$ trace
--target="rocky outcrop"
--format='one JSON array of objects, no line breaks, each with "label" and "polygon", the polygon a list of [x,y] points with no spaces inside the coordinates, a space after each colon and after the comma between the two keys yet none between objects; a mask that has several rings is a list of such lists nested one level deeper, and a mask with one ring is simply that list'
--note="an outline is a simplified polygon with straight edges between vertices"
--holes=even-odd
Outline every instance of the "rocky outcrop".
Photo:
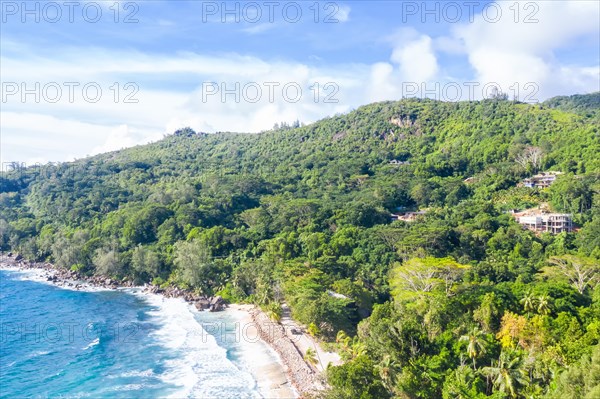
[{"label": "rocky outcrop", "polygon": [[214,296],[216,297],[211,298],[210,302],[209,311],[213,312],[217,311],[221,311],[225,309],[226,308],[226,304],[222,297],[218,296]]},{"label": "rocky outcrop", "polygon": [[[47,271],[45,276],[47,281],[59,286],[80,289],[87,287],[101,288],[106,289],[116,289],[122,287],[132,287],[135,285],[130,281],[117,281],[107,277],[98,275],[88,276],[83,275],[75,271],[61,268],[49,263],[35,262],[27,262],[20,254],[14,255],[10,252],[5,254],[0,254],[0,260],[7,265],[24,269],[38,269]],[[205,310],[213,312],[217,311],[221,311],[227,308],[227,303],[221,296],[209,297],[201,296],[187,290],[171,286],[164,288],[158,286],[146,284],[143,291],[156,294],[160,294],[168,298],[182,298],[186,301],[195,305],[198,310]]]},{"label": "rocky outcrop", "polygon": [[197,309],[197,310],[201,311],[208,310],[210,307],[210,300],[207,298],[202,298],[198,300],[197,299],[194,304]]}]

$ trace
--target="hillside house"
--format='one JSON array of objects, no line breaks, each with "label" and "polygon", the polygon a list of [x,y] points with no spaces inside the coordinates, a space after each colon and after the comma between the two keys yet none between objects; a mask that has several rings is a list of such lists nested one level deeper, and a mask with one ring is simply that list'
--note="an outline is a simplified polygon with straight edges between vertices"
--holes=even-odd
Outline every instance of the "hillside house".
[{"label": "hillside house", "polygon": [[532,188],[545,188],[549,187],[562,172],[544,172],[525,179],[521,182],[522,186]]},{"label": "hillside house", "polygon": [[392,214],[391,217],[393,221],[398,220],[408,222],[412,222],[417,220],[422,217],[426,214],[426,211],[417,211],[415,212],[405,212],[401,214]]},{"label": "hillside house", "polygon": [[395,160],[395,159],[388,162],[390,163],[388,164],[397,166],[406,165],[410,165],[410,162],[408,161],[403,161]]},{"label": "hillside house", "polygon": [[514,215],[519,223],[529,230],[536,232],[548,232],[553,234],[557,234],[563,232],[569,232],[573,231],[572,214],[546,213],[527,211],[522,213],[515,213]]}]

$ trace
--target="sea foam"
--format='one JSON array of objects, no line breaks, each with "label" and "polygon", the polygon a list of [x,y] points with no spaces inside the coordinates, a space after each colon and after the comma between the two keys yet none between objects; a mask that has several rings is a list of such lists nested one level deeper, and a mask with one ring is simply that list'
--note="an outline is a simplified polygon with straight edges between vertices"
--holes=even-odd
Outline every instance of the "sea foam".
[{"label": "sea foam", "polygon": [[164,382],[182,387],[170,397],[176,398],[187,397],[243,397],[251,398],[260,397],[259,393],[253,389],[256,383],[251,374],[238,368],[227,356],[227,350],[219,345],[214,337],[205,331],[196,318],[194,309],[181,298],[167,298],[154,294],[134,293],[142,296],[155,309],[147,313],[153,317],[153,322],[161,326],[158,330],[152,333],[152,338],[162,346],[167,348],[177,355],[165,362],[166,368],[160,377]]}]

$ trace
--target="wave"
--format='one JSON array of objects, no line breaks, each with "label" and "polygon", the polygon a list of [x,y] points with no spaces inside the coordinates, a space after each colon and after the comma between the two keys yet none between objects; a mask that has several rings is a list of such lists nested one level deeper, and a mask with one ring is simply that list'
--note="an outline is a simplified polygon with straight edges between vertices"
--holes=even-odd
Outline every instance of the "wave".
[{"label": "wave", "polygon": [[132,391],[138,391],[146,387],[142,384],[125,384],[127,385],[122,385],[113,387],[107,390],[109,392],[113,392]]},{"label": "wave", "polygon": [[[93,364],[101,370],[104,366],[112,370],[111,383],[104,382],[104,386],[98,386],[98,381],[93,378],[86,382],[68,385],[73,394],[83,390],[100,392],[118,386],[125,391],[139,391],[148,397],[215,397],[258,398],[264,384],[268,384],[268,375],[254,372],[252,365],[274,365],[273,359],[265,356],[270,350],[263,342],[258,344],[244,341],[228,342],[210,328],[211,321],[225,321],[229,326],[244,314],[235,312],[201,313],[181,298],[166,298],[160,295],[145,293],[141,288],[126,288],[120,291],[124,294],[134,296],[141,300],[122,299],[109,306],[115,308],[106,314],[106,309],[98,307],[99,313],[97,319],[101,326],[110,325],[117,320],[124,325],[135,324],[142,329],[134,341],[116,341],[112,336],[92,337],[85,341],[79,341],[68,362],[62,365],[58,373],[41,378],[55,389],[76,376],[68,372],[74,367]],[[14,268],[6,272],[11,280],[34,280],[51,285],[46,279],[45,271],[32,269],[22,270]],[[100,347],[106,349],[101,353],[118,353],[125,356],[112,365],[96,361]],[[47,308],[29,309],[44,320],[42,312],[48,312]],[[11,370],[17,370],[25,359],[9,365]],[[52,352],[39,350],[33,356],[46,356]],[[50,300],[68,298],[64,295],[57,297],[50,295],[53,291],[48,291]],[[43,287],[29,284],[26,289],[37,290]],[[112,300],[119,297],[111,294],[102,300]],[[93,306],[98,306],[98,297],[88,303]],[[133,303],[137,310],[124,312]],[[122,309],[118,307],[121,302],[127,307]],[[86,318],[96,317],[88,312]],[[59,354],[63,350],[67,348],[56,348]],[[17,291],[25,295],[30,291]],[[79,310],[72,309],[77,315]],[[20,386],[16,379],[15,386]],[[18,296],[15,301],[22,300]]]},{"label": "wave", "polygon": [[99,337],[95,339],[82,349],[85,350],[89,349],[99,344],[100,343],[100,339]]},{"label": "wave", "polygon": [[219,345],[214,337],[205,331],[195,317],[195,310],[181,298],[166,298],[153,294],[133,293],[137,295],[142,295],[145,299],[154,309],[147,312],[161,328],[151,334],[151,338],[175,355],[164,362],[165,371],[158,376],[163,382],[180,387],[171,397],[175,398],[190,397],[227,397],[231,396],[252,398],[260,396],[254,389],[256,382],[250,373],[240,370],[227,356],[227,350]]},{"label": "wave", "polygon": [[50,351],[36,351],[31,354],[30,358],[32,358],[40,356],[44,356],[53,353]]},{"label": "wave", "polygon": [[49,355],[55,353],[51,351],[47,351],[41,350],[43,351],[34,351],[29,353],[20,359],[11,362],[3,366],[7,369],[9,368],[13,368],[17,369],[24,364],[29,364],[27,363],[35,362],[37,358]]},{"label": "wave", "polygon": [[150,377],[154,376],[154,371],[151,369],[146,369],[148,370],[144,370],[138,371],[139,370],[128,371],[118,375],[119,376],[109,376],[109,378],[120,378],[141,377]]},{"label": "wave", "polygon": [[[92,292],[96,292],[113,291],[113,289],[93,286],[84,281],[77,280],[69,281],[73,284],[72,286],[64,285],[59,285],[54,282],[48,281],[48,277],[52,274],[48,270],[32,268],[33,269],[25,269],[15,266],[3,263],[0,263],[0,270],[14,274],[10,278],[17,281],[32,281],[56,287],[62,289],[71,291]],[[76,288],[75,285],[79,285],[79,288]]]},{"label": "wave", "polygon": [[4,263],[0,263],[0,270],[14,274],[18,276],[13,278],[14,280],[21,281],[28,281],[47,282],[46,278],[47,276],[47,271],[42,269],[23,269],[16,266],[11,265]]}]

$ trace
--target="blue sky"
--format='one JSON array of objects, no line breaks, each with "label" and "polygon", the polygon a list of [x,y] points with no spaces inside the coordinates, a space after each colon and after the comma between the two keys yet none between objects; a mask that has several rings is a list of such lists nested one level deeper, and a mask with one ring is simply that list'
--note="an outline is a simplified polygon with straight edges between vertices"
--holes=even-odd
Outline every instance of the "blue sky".
[{"label": "blue sky", "polygon": [[375,101],[428,96],[442,100],[479,99],[493,86],[524,101],[542,101],[551,96],[600,91],[600,7],[596,1],[448,1],[402,1],[289,2],[273,1],[237,2],[135,1],[27,2],[1,1],[0,72],[2,83],[0,155],[2,162],[16,161],[27,163],[63,161],[155,140],[183,125],[207,132],[224,131],[256,132],[270,128],[275,122],[299,120],[307,123]]}]

